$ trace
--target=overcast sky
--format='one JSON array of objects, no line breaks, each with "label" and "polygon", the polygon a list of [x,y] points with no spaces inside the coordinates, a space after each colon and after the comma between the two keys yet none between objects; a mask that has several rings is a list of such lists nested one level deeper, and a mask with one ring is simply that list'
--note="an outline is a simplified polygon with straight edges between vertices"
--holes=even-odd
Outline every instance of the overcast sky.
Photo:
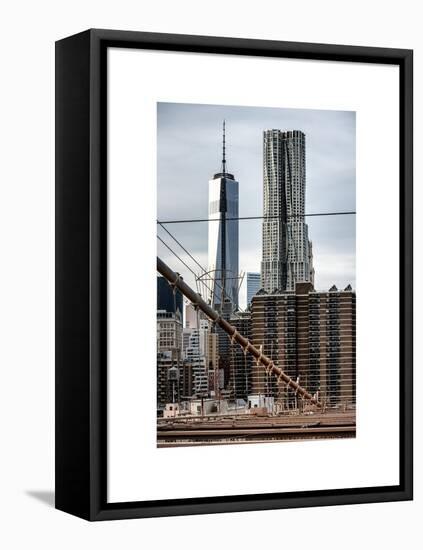
[{"label": "overcast sky", "polygon": [[[208,218],[208,182],[221,167],[222,120],[226,119],[227,168],[239,182],[239,216],[261,216],[263,200],[262,134],[264,129],[301,130],[306,134],[306,213],[341,211],[355,211],[355,112],[188,104],[158,103],[157,153],[158,193],[157,215],[159,220]],[[343,289],[350,282],[355,289],[355,215],[341,216],[307,217],[309,236],[313,243],[316,290],[326,290],[334,284]],[[261,221],[241,221],[240,226],[239,266],[242,271],[260,271],[261,251]],[[166,226],[203,266],[207,268],[207,223],[187,223]],[[158,241],[158,254],[174,269],[181,273],[189,284],[195,284],[187,269]],[[196,272],[200,270],[159,226],[158,233]],[[245,280],[240,297],[241,308],[245,306]]]}]

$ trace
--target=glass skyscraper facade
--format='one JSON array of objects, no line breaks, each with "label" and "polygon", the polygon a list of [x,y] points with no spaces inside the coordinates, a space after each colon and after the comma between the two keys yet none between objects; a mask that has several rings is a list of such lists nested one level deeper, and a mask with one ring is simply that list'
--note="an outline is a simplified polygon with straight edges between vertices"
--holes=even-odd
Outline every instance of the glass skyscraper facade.
[{"label": "glass skyscraper facade", "polygon": [[210,291],[211,291],[210,300],[213,308],[222,311],[226,309],[229,313],[238,307],[239,263],[239,224],[238,220],[239,214],[239,188],[234,176],[226,171],[225,142],[225,132],[223,138],[223,151],[222,170],[209,181],[209,217],[210,221],[208,225],[208,247]]},{"label": "glass skyscraper facade", "polygon": [[247,278],[247,307],[251,304],[252,297],[260,290],[261,286],[261,277],[260,273],[256,272],[247,272],[246,276]]}]

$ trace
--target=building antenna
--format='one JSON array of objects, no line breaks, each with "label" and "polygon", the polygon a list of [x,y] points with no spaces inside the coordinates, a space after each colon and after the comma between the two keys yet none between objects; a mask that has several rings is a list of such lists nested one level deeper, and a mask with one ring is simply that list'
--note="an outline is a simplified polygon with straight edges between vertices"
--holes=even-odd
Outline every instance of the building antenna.
[{"label": "building antenna", "polygon": [[226,174],[226,150],[225,131],[225,120],[223,120],[223,142],[222,161],[222,173],[225,174]]}]

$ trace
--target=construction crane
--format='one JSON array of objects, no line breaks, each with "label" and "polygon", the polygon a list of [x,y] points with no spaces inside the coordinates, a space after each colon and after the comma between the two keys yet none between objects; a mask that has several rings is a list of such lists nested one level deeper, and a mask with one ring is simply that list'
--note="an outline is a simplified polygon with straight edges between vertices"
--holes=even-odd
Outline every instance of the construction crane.
[{"label": "construction crane", "polygon": [[157,270],[169,283],[175,290],[178,289],[194,306],[199,308],[212,322],[221,327],[228,335],[233,343],[235,341],[241,346],[245,353],[250,353],[255,359],[258,365],[262,365],[268,374],[276,375],[278,383],[283,382],[289,388],[306,400],[320,408],[322,405],[315,396],[312,395],[297,382],[292,379],[281,369],[275,365],[272,360],[265,355],[258,349],[250,343],[248,339],[241,335],[233,326],[208,304],[188,285],[184,281],[180,274],[173,271],[164,261],[157,257]]}]

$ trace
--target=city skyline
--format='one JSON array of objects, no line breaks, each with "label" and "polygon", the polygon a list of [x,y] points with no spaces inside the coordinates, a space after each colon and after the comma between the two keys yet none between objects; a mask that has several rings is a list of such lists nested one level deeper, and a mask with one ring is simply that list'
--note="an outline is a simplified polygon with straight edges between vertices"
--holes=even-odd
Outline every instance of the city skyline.
[{"label": "city skyline", "polygon": [[[208,218],[207,182],[220,170],[221,156],[221,125],[224,118],[227,122],[227,156],[228,172],[236,172],[239,182],[239,216],[263,216],[263,132],[268,126],[284,130],[301,129],[307,136],[307,172],[306,213],[355,210],[355,112],[305,110],[159,103],[158,108],[158,220]],[[316,286],[317,290],[327,290],[333,283],[342,288],[349,284],[355,287],[355,216],[306,217],[315,258]],[[262,253],[261,231],[262,219],[251,221],[240,221],[239,269],[243,271],[259,272]],[[172,232],[203,266],[208,266],[207,235],[207,223],[171,225]],[[176,270],[178,262],[159,242],[159,252]],[[180,192],[181,186],[188,201],[172,201],[172,193]],[[241,308],[246,306],[246,283],[244,280],[240,301]],[[180,257],[196,268],[183,251],[179,250]],[[186,273],[189,283],[195,279]]]},{"label": "city skyline", "polygon": [[[354,272],[345,260],[345,253],[354,260],[355,228],[348,221],[355,216],[355,206],[340,208],[346,186],[355,192],[355,142],[355,122],[346,131],[349,141],[344,139],[350,162],[348,176],[343,184],[339,174],[331,172],[334,157],[339,161],[336,146],[344,141],[338,126],[332,122],[337,141],[328,137],[328,112],[318,114],[326,120],[306,130],[293,117],[291,126],[279,128],[275,116],[268,130],[266,117],[257,121],[249,137],[236,132],[226,141],[226,117],[235,107],[225,107],[226,114],[222,121],[220,164],[217,159],[205,194],[202,179],[213,151],[202,139],[212,133],[211,123],[206,129],[202,113],[210,114],[211,106],[170,106],[171,110],[182,110],[183,118],[177,126],[179,135],[172,134],[173,125],[160,125],[160,119],[168,114],[158,107],[158,251],[157,268],[163,279],[157,285],[170,284],[164,310],[157,309],[157,446],[220,444],[325,437],[355,437],[355,307]],[[333,178],[337,187],[329,193],[323,184],[309,207],[307,198],[310,176],[316,169],[316,158],[309,159],[308,137],[312,135],[310,151],[323,143],[328,151],[320,159],[325,166],[324,181]],[[242,160],[226,154],[249,141],[253,152],[261,142],[261,158],[244,150]],[[178,289],[189,300],[183,325],[176,303]],[[238,283],[243,281],[246,272],[247,276],[243,288],[248,307],[244,312],[238,309]],[[190,119],[185,108],[197,115],[191,124],[202,121],[203,131],[190,130]],[[253,122],[251,113],[263,115],[262,109],[242,110],[243,121]],[[168,214],[160,205],[163,182],[172,177],[164,187]],[[331,265],[326,270],[325,245],[332,253]],[[173,203],[171,193],[175,187],[183,200]],[[315,288],[315,273],[318,281],[326,281],[326,289]],[[198,162],[203,157],[204,164],[192,173],[192,162]],[[317,420],[310,426],[306,425],[309,414]],[[184,159],[184,171],[177,168],[180,159]],[[261,166],[261,178],[257,177],[257,166]],[[260,273],[249,269],[260,265]],[[285,124],[288,110],[282,110]],[[337,123],[345,114],[337,113]],[[244,220],[242,216],[251,216],[255,220]],[[317,259],[315,270],[313,249]]]}]

